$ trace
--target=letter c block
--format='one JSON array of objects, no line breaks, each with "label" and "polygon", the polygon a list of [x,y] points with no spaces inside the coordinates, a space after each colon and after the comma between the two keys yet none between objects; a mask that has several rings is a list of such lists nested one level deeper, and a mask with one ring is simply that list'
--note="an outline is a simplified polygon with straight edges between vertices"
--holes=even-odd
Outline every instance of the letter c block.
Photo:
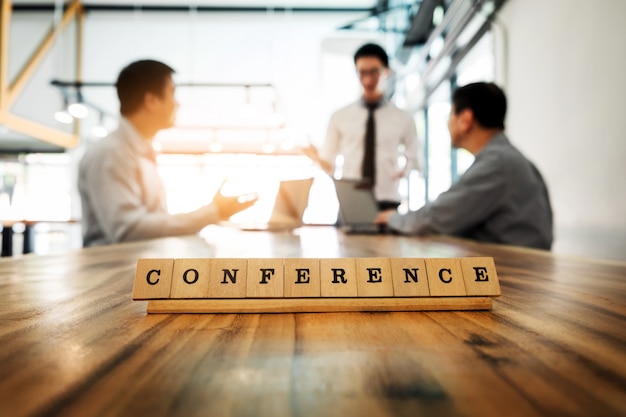
[{"label": "letter c block", "polygon": [[138,259],[137,264],[132,298],[135,300],[164,299],[170,298],[170,294],[172,278],[174,259],[170,258],[161,258],[159,259]]},{"label": "letter c block", "polygon": [[430,296],[466,296],[463,273],[460,262],[458,258],[427,258],[425,261],[430,292]]}]

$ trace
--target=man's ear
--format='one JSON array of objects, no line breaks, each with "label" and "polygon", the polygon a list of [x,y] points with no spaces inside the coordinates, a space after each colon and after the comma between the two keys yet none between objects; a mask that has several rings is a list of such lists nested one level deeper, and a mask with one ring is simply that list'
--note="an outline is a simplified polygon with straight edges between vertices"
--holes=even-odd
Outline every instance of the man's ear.
[{"label": "man's ear", "polygon": [[466,108],[461,111],[457,116],[459,122],[459,126],[460,126],[462,131],[465,132],[469,131],[473,126],[475,122],[474,115],[472,109]]}]

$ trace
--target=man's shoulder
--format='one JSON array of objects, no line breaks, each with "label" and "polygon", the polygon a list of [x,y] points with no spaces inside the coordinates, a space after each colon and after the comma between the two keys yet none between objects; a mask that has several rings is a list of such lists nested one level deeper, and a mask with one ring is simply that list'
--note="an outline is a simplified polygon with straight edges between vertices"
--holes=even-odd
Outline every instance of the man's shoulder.
[{"label": "man's shoulder", "polygon": [[333,112],[333,116],[341,116],[348,115],[355,112],[363,110],[363,106],[360,101],[358,101],[352,102],[343,106],[339,108]]}]

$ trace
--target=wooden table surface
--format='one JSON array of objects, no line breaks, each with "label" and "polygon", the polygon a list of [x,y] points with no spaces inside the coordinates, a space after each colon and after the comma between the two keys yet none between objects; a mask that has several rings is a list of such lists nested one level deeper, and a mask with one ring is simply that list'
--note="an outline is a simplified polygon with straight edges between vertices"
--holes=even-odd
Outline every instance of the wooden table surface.
[{"label": "wooden table surface", "polygon": [[[244,232],[211,226],[200,236],[170,238],[82,250],[54,256],[29,256],[0,259],[0,416],[398,416],[626,416],[626,264],[557,256],[546,252],[482,244],[447,238],[423,239],[393,236],[346,236],[332,228],[312,227],[289,233]],[[373,257],[442,257],[493,256],[503,291],[489,312],[446,312],[274,314],[146,314],[146,302],[130,300],[137,258],[169,257]]]}]

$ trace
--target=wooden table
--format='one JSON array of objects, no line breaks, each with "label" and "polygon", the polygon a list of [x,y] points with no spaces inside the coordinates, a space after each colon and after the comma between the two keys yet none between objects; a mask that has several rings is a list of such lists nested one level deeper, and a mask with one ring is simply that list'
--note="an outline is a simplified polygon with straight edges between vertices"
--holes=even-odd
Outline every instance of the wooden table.
[{"label": "wooden table", "polygon": [[[626,416],[626,264],[555,256],[547,252],[473,243],[449,238],[423,239],[393,236],[346,236],[331,228],[304,228],[292,233],[243,232],[211,226],[200,236],[171,238],[83,250],[55,256],[29,256],[0,259],[0,417],[9,416],[307,416]],[[494,301],[493,311],[457,312],[273,314],[146,314],[146,303],[130,300],[136,259],[152,257],[461,257],[478,255],[495,257],[503,295]]]}]

